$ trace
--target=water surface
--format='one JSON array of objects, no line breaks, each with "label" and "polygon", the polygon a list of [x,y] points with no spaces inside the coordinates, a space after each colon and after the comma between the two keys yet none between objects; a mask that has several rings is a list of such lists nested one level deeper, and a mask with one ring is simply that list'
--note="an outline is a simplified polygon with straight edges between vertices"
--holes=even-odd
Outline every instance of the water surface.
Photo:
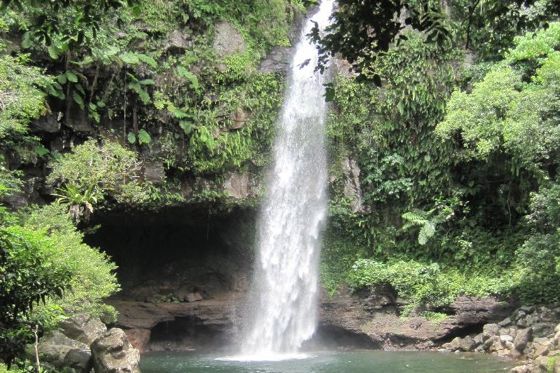
[{"label": "water surface", "polygon": [[399,373],[403,372],[412,373],[483,373],[506,372],[513,367],[512,362],[499,359],[491,355],[475,354],[464,354],[425,352],[352,351],[354,352],[327,352],[311,353],[308,358],[280,361],[267,362],[222,360],[215,356],[202,356],[191,353],[158,353],[142,355],[141,368],[143,373],[272,373]]}]

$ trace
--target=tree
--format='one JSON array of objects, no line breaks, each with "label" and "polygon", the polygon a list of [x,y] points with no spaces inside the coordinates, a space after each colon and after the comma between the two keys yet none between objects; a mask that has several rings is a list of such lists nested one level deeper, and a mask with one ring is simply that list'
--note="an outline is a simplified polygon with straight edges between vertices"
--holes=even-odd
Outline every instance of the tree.
[{"label": "tree", "polygon": [[0,360],[11,363],[15,357],[19,356],[27,344],[32,341],[31,322],[29,322],[29,316],[35,305],[50,296],[61,296],[66,289],[71,274],[69,268],[52,268],[52,256],[56,254],[51,246],[44,245],[44,238],[41,234],[19,229],[11,229],[1,228],[0,233]]},{"label": "tree", "polygon": [[[324,69],[326,62],[330,56],[339,53],[350,62],[358,73],[366,73],[367,67],[375,60],[377,53],[387,51],[393,42],[406,39],[402,32],[406,26],[425,33],[428,41],[444,45],[450,36],[448,27],[445,26],[442,8],[439,2],[428,0],[418,1],[400,0],[363,1],[357,0],[342,1],[333,14],[333,21],[324,35],[320,35],[317,25],[312,31],[311,38],[320,44],[320,69]],[[367,77],[373,80],[376,84],[380,85],[380,76],[374,72],[372,75],[362,74],[362,77]]]},{"label": "tree", "polygon": [[403,31],[408,28],[421,32],[424,36],[427,43],[431,43],[445,49],[453,45],[481,52],[486,58],[497,49],[509,46],[514,36],[542,25],[560,13],[560,5],[554,0],[493,0],[489,1],[471,0],[390,0],[374,1],[346,0],[334,11],[332,24],[324,35],[320,35],[316,26],[310,35],[320,45],[320,68],[323,69],[327,60],[337,53],[349,61],[362,79],[371,80],[379,85],[382,78],[374,71],[370,71],[369,67],[379,54],[388,51],[391,45],[407,38]]}]

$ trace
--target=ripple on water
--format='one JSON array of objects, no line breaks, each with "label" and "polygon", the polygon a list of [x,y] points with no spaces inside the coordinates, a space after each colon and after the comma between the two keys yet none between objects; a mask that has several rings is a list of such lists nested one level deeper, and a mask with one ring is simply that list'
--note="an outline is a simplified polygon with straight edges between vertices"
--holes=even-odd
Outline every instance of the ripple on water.
[{"label": "ripple on water", "polygon": [[297,373],[448,373],[490,373],[505,372],[512,368],[513,364],[509,361],[499,359],[493,356],[480,354],[463,354],[424,352],[394,352],[372,351],[355,351],[343,352],[325,351],[308,354],[265,356],[230,356],[220,357],[208,355],[203,356],[190,353],[160,353],[143,355],[141,363],[142,373]]}]

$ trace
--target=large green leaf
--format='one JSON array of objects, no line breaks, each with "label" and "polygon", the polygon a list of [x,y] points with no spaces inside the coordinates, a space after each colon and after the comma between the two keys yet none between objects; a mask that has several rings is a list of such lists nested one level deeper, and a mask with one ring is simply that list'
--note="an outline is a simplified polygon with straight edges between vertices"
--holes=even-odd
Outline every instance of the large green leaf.
[{"label": "large green leaf", "polygon": [[140,129],[139,133],[138,131],[138,141],[140,145],[147,144],[149,144],[151,141],[151,137],[149,133],[143,129]]}]

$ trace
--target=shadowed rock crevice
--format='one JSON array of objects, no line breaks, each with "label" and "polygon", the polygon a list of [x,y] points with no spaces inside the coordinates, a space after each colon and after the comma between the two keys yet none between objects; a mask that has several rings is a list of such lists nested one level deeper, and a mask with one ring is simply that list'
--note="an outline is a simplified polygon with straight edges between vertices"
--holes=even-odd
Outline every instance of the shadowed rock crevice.
[{"label": "shadowed rock crevice", "polygon": [[178,317],[173,320],[161,322],[151,329],[151,335],[148,344],[148,349],[152,351],[159,351],[170,350],[175,351],[204,350],[213,351],[217,349],[222,348],[230,341],[227,330],[224,330],[224,325],[210,324],[197,317],[193,316],[187,316],[185,317]]},{"label": "shadowed rock crevice", "polygon": [[119,267],[118,276],[123,288],[119,298],[145,302],[182,302],[195,300],[220,298],[224,293],[243,291],[246,289],[246,278],[253,259],[252,245],[254,236],[253,227],[255,212],[251,209],[236,208],[229,211],[216,211],[212,205],[192,205],[187,207],[165,208],[157,212],[137,211],[124,211],[95,215],[90,226],[100,226],[95,232],[86,237],[87,243],[99,247],[110,255]]},{"label": "shadowed rock crevice", "polygon": [[481,333],[485,324],[484,322],[480,322],[482,323],[477,323],[466,325],[462,328],[458,328],[449,332],[449,334],[441,338],[433,340],[437,344],[441,344],[446,343],[451,341],[455,338],[458,337],[462,338],[471,335]]},{"label": "shadowed rock crevice", "polygon": [[313,338],[308,342],[307,342],[305,347],[312,348],[319,348],[336,349],[340,348],[347,349],[379,349],[383,347],[381,341],[375,339],[365,333],[357,333],[337,326],[325,324],[326,325],[320,324]]}]

